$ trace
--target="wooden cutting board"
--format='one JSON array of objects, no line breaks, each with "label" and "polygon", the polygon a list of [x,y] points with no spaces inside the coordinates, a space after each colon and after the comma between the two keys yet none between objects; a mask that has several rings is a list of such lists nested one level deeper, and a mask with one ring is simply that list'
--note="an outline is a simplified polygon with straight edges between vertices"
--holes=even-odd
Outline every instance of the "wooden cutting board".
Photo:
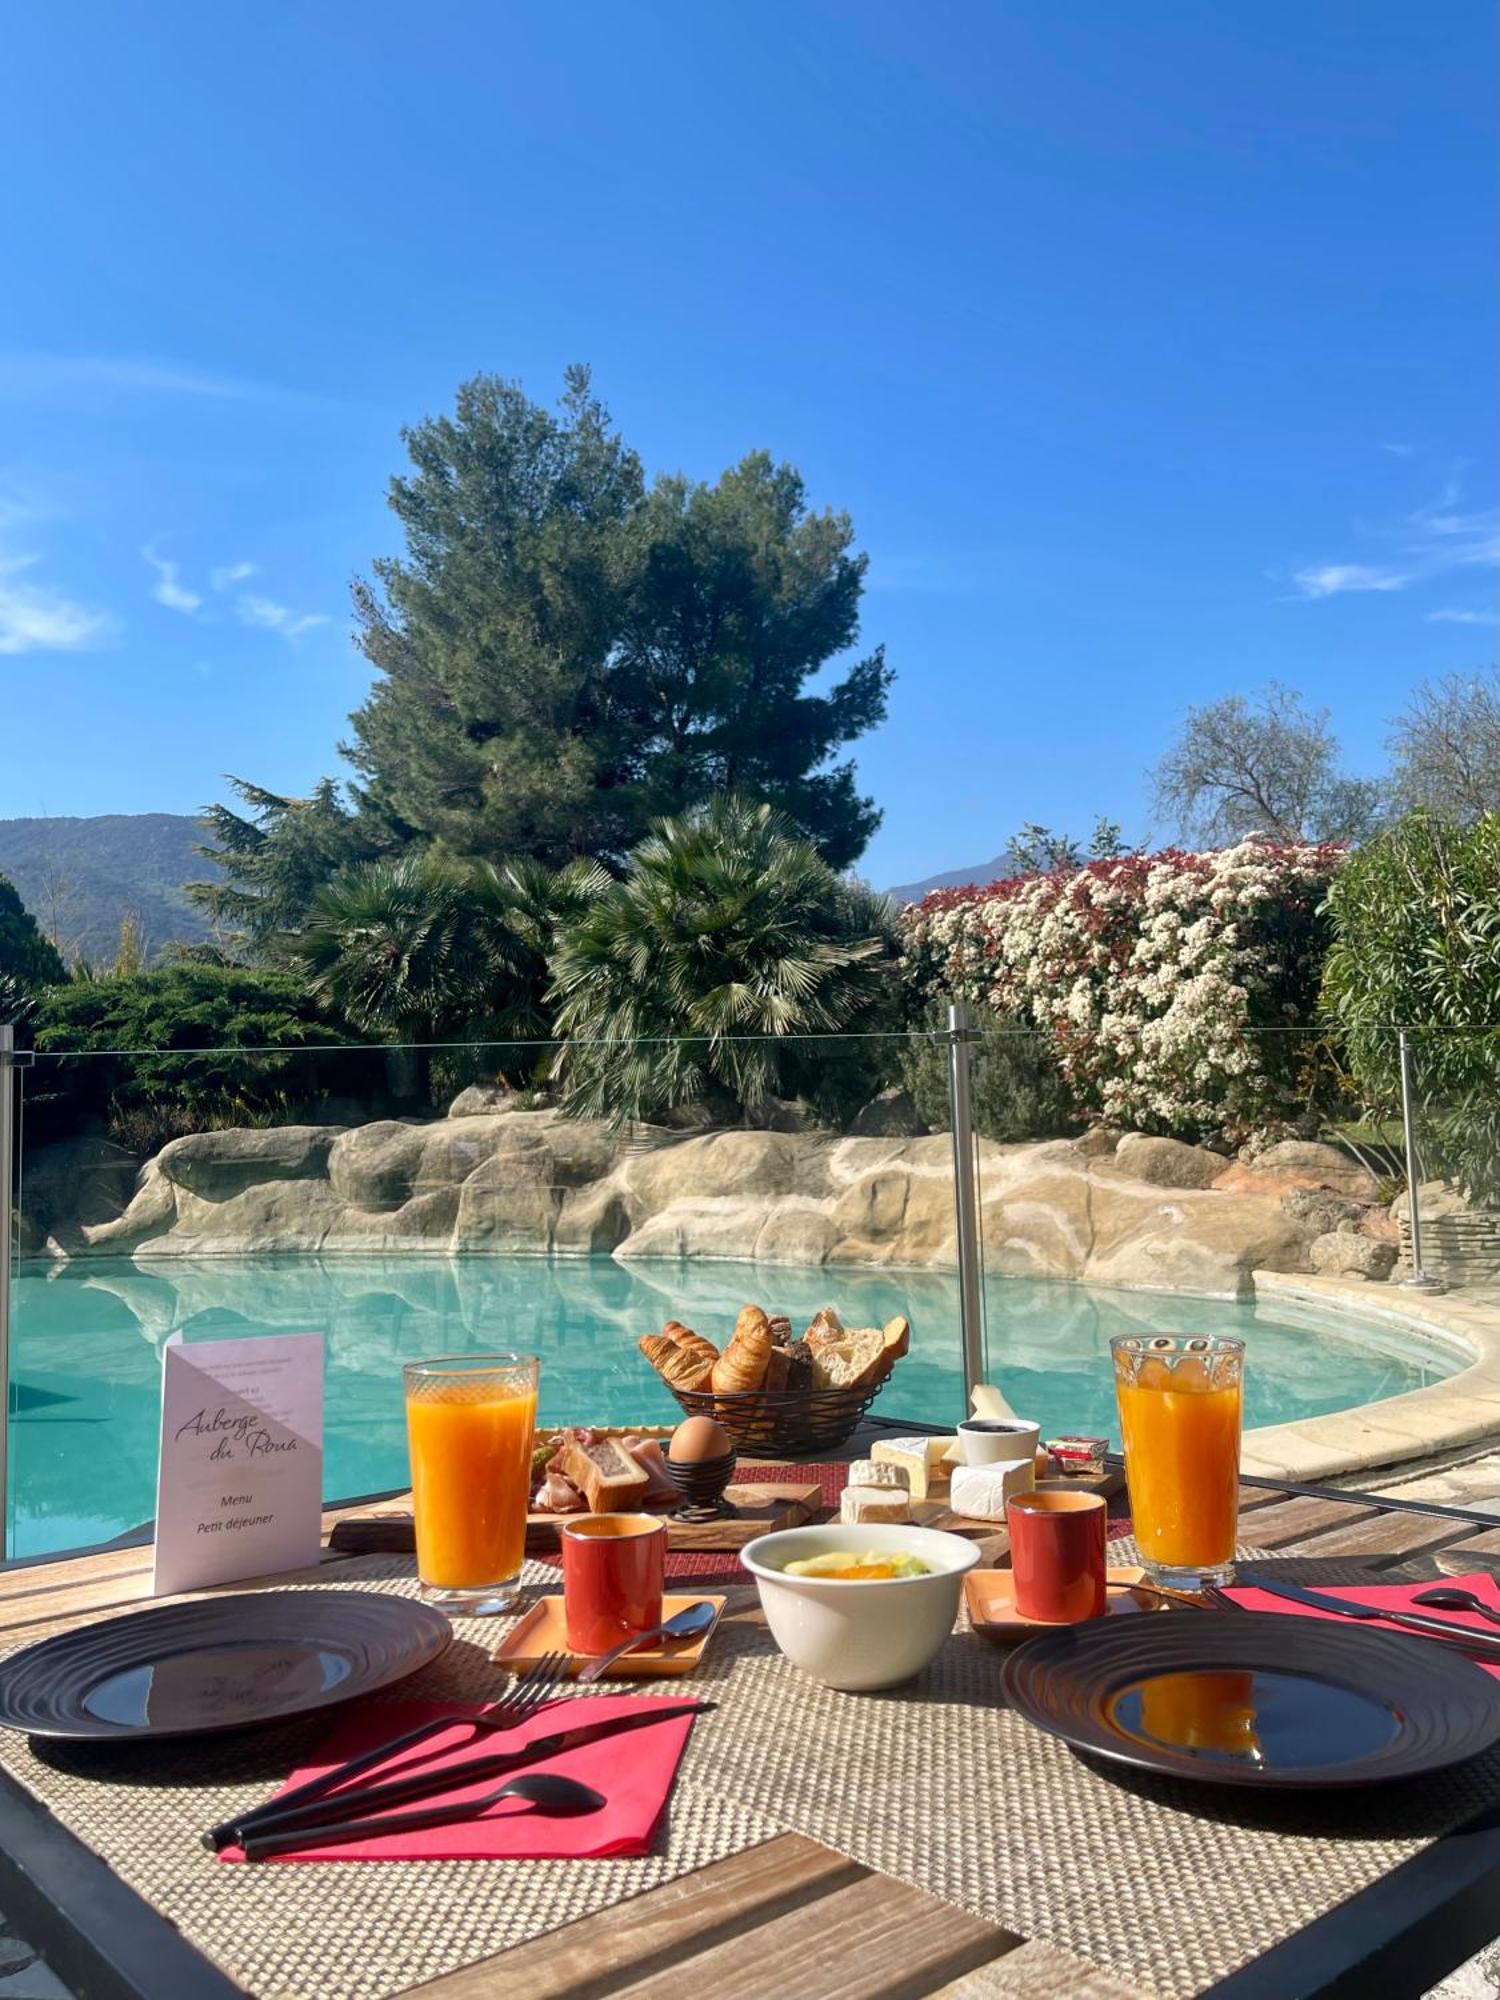
[{"label": "wooden cutting board", "polygon": [[[981,1541],[1007,1533],[1004,1522],[967,1517],[954,1512],[943,1493],[927,1501],[912,1503],[912,1519],[915,1524]],[[1038,1490],[1055,1490],[1094,1493],[1107,1500],[1124,1488],[1123,1469],[1113,1468],[1096,1475],[1083,1475],[1037,1481]]]},{"label": "wooden cutting board", "polygon": [[[732,1483],[726,1495],[735,1515],[698,1523],[667,1518],[669,1552],[735,1552],[760,1535],[806,1523],[824,1506],[822,1490],[816,1483]],[[347,1554],[414,1553],[414,1528],[408,1495],[405,1502],[385,1502],[367,1512],[341,1518],[330,1536],[330,1547]],[[557,1552],[562,1523],[577,1516],[534,1513],[528,1516],[527,1554],[544,1555]]]}]

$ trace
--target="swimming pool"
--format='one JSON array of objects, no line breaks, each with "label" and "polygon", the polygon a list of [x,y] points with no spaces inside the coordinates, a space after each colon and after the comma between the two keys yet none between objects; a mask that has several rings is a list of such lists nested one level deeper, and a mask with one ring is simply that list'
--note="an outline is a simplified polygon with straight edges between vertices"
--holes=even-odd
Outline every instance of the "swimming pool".
[{"label": "swimming pool", "polygon": [[[634,1346],[673,1315],[722,1344],[740,1304],[752,1299],[788,1313],[798,1329],[827,1301],[852,1324],[879,1324],[900,1310],[912,1319],[914,1343],[878,1402],[880,1413],[950,1424],[961,1414],[957,1284],[950,1273],[520,1257],[422,1258],[408,1256],[31,1263],[20,1267],[14,1291],[10,1552],[26,1556],[111,1538],[153,1514],[161,1345],[171,1331],[201,1341],[261,1331],[323,1330],[328,1336],[325,1493],[344,1498],[406,1483],[399,1365],[437,1353],[513,1347],[541,1354],[544,1421],[671,1422],[681,1413]],[[1255,1426],[1317,1415],[1394,1395],[1454,1374],[1462,1362],[1411,1337],[1310,1315],[1304,1322],[1246,1304],[995,1277],[985,1290],[991,1372],[1013,1403],[1049,1431],[1115,1431],[1108,1339],[1120,1332],[1238,1332],[1248,1337],[1247,1422]]]}]

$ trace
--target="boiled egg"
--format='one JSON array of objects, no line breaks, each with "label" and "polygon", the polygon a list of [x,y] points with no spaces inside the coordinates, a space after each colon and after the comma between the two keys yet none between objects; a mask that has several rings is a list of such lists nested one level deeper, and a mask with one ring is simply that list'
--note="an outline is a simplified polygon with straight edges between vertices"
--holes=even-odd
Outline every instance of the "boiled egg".
[{"label": "boiled egg", "polygon": [[678,1426],[670,1441],[668,1456],[674,1462],[681,1465],[697,1464],[725,1456],[733,1450],[732,1440],[720,1424],[706,1415],[696,1415],[688,1418]]}]

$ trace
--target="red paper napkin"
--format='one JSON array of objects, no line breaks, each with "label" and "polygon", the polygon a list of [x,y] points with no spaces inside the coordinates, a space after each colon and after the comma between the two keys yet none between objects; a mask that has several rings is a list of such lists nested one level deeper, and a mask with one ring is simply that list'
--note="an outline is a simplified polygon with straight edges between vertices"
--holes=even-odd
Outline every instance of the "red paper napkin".
[{"label": "red paper napkin", "polygon": [[[1423,1582],[1394,1584],[1336,1585],[1310,1584],[1305,1586],[1329,1596],[1435,1618],[1498,1638],[1500,1629],[1473,1611],[1441,1609],[1414,1602],[1419,1593],[1434,1587],[1434,1579]],[[1244,1609],[1341,1621],[1337,1613],[1321,1611],[1249,1585],[1231,1587],[1224,1593]],[[1500,1612],[1500,1583],[1486,1572],[1445,1578],[1436,1581],[1473,1592],[1485,1604]],[[1368,1620],[1368,1629],[1400,1634],[1403,1627]],[[1500,1679],[1500,1662],[1493,1664],[1476,1659],[1474,1663]]]},{"label": "red paper napkin", "polygon": [[[306,1846],[276,1859],[295,1861],[469,1860],[586,1858],[644,1855],[667,1801],[694,1719],[690,1714],[578,1748],[524,1768],[573,1777],[600,1792],[608,1802],[596,1812],[575,1818],[549,1817],[517,1799],[504,1801],[480,1817],[445,1826],[320,1847],[311,1831]],[[509,1732],[437,1738],[360,1777],[361,1785],[435,1766],[453,1769],[453,1787],[393,1811],[482,1796],[505,1782],[501,1775],[463,1783],[464,1765],[566,1728],[677,1705],[674,1699],[615,1695],[571,1698],[552,1703]],[[283,1793],[343,1762],[442,1714],[459,1718],[484,1712],[481,1704],[371,1703],[350,1713],[309,1764],[294,1771],[281,1789]],[[244,1862],[243,1850],[229,1846],[218,1855],[222,1862]]]}]

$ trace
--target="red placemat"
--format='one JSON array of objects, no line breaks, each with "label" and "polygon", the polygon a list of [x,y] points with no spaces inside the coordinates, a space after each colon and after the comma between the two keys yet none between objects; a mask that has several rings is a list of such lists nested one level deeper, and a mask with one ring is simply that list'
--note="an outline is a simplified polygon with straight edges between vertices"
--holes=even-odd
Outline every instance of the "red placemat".
[{"label": "red placemat", "polygon": [[[1398,1611],[1413,1611],[1493,1638],[1497,1628],[1478,1613],[1465,1610],[1438,1610],[1414,1602],[1418,1594],[1433,1587],[1431,1580],[1399,1584],[1315,1585],[1320,1594]],[[1224,1594],[1246,1610],[1342,1621],[1338,1613],[1324,1611],[1245,1584],[1229,1586]],[[1468,1590],[1493,1609],[1500,1613],[1500,1582],[1487,1572],[1441,1578],[1443,1585]],[[1401,1634],[1403,1627],[1370,1621],[1362,1629]],[[1493,1677],[1500,1678],[1500,1665],[1476,1658],[1474,1662]]]},{"label": "red placemat", "polygon": [[[519,1800],[504,1801],[477,1818],[445,1826],[384,1834],[375,1832],[357,1841],[319,1846],[316,1835],[278,1861],[468,1860],[586,1858],[647,1853],[654,1826],[664,1810],[694,1718],[687,1715],[561,1753],[529,1769],[573,1777],[599,1791],[606,1801],[600,1811],[566,1819],[531,1811]],[[481,1705],[372,1702],[349,1713],[307,1764],[292,1773],[277,1796],[409,1729],[446,1713],[457,1718],[482,1712]],[[502,1776],[464,1781],[464,1767],[493,1753],[493,1739],[456,1731],[453,1747],[440,1751],[426,1744],[360,1780],[369,1784],[419,1767],[452,1770],[450,1789],[405,1810],[484,1796],[504,1783]],[[561,1707],[569,1728],[679,1705],[672,1697],[605,1695],[546,1705],[507,1734],[507,1750],[558,1730]],[[222,1863],[244,1863],[243,1850],[232,1846],[219,1853]]]}]

